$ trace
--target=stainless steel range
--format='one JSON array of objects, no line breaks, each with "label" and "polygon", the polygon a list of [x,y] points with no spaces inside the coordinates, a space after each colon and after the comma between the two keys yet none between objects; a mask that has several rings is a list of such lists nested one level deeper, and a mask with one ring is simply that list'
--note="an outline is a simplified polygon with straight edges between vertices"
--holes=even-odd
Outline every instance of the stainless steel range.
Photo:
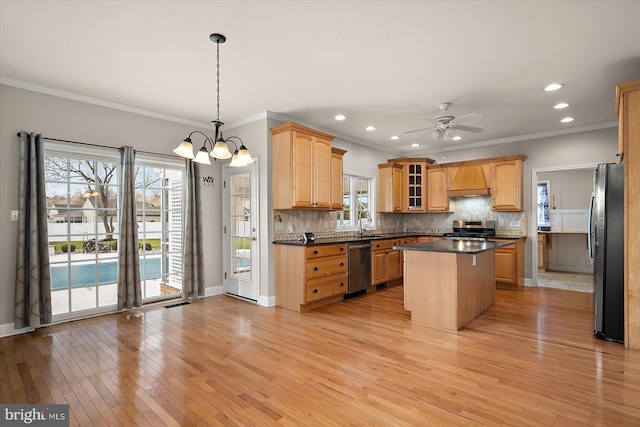
[{"label": "stainless steel range", "polygon": [[452,228],[454,232],[445,234],[442,238],[453,240],[477,240],[482,241],[487,240],[487,238],[495,236],[495,220],[482,220],[478,221],[462,220],[454,220]]}]

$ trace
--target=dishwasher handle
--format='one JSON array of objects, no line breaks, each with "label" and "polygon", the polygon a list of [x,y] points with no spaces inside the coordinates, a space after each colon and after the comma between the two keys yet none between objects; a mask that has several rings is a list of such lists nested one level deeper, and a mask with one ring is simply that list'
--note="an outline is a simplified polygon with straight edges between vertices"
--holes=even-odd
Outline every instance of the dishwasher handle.
[{"label": "dishwasher handle", "polygon": [[370,243],[364,243],[360,244],[357,244],[349,245],[349,249],[351,250],[353,249],[357,249],[370,248],[371,247]]}]

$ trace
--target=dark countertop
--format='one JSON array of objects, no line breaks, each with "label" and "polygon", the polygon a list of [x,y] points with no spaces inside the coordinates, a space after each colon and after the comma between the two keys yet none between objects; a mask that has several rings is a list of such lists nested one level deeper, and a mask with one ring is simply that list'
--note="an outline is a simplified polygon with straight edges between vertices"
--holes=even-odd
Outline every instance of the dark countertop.
[{"label": "dark countertop", "polygon": [[492,238],[499,239],[507,239],[516,240],[528,237],[526,236],[507,235],[496,234],[495,236],[489,238],[492,239]]},{"label": "dark countertop", "polygon": [[429,252],[451,253],[462,254],[476,254],[484,251],[491,250],[501,247],[510,245],[514,243],[508,242],[482,241],[466,240],[446,240],[398,246],[394,246],[393,249],[398,250],[407,250]]},{"label": "dark countertop", "polygon": [[301,240],[279,240],[271,242],[274,244],[279,244],[299,246],[309,246],[327,244],[365,241],[391,239],[418,236],[425,236],[440,237],[444,235],[441,233],[392,233],[388,234],[382,234],[364,235],[360,237],[354,236],[350,236],[326,238],[316,238],[314,242],[309,242],[305,243]]}]

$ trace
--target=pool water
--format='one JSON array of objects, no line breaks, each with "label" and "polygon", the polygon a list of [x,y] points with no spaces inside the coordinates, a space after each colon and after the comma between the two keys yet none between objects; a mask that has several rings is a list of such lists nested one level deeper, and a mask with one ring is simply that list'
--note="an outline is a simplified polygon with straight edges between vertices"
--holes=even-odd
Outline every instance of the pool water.
[{"label": "pool water", "polygon": [[[118,267],[117,260],[94,263],[78,264],[71,264],[71,288],[75,288],[105,284],[117,283]],[[155,258],[140,259],[140,270],[141,280],[160,277],[161,273],[161,257],[153,257]],[[61,266],[52,266],[50,269],[52,291],[67,288],[69,280],[68,269],[68,264]]]}]

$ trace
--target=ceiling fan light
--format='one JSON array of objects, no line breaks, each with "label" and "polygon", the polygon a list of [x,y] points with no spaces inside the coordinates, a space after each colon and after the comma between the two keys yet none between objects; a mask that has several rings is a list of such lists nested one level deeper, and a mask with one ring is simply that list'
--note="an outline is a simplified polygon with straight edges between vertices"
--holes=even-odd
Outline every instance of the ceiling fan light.
[{"label": "ceiling fan light", "polygon": [[213,149],[210,154],[212,158],[213,157],[217,159],[227,159],[232,157],[231,153],[228,148],[228,146],[224,139],[220,138],[216,143]]},{"label": "ceiling fan light", "polygon": [[435,129],[431,134],[432,139],[436,140],[440,137],[441,133],[438,129]]},{"label": "ceiling fan light", "polygon": [[557,104],[552,108],[557,109],[562,109],[566,108],[570,106],[570,105],[571,104],[562,102]]},{"label": "ceiling fan light", "polygon": [[574,118],[572,117],[566,117],[560,120],[563,123],[568,123],[574,121]]},{"label": "ceiling fan light", "polygon": [[175,154],[176,154],[182,157],[190,159],[194,159],[193,148],[192,142],[190,138],[187,137],[173,150]]},{"label": "ceiling fan light", "polygon": [[453,142],[454,141],[458,141],[462,139],[463,138],[459,135],[456,135],[452,137]]},{"label": "ceiling fan light", "polygon": [[195,158],[194,157],[193,161],[198,163],[211,165],[211,163],[209,159],[209,154],[205,146],[203,146],[199,151]]}]

